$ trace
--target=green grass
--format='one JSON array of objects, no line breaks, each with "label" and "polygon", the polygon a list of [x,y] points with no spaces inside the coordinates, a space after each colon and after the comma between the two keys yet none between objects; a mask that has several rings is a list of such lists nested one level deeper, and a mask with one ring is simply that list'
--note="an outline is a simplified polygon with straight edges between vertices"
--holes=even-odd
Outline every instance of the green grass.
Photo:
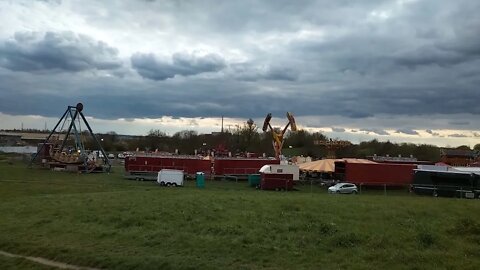
[{"label": "green grass", "polygon": [[[0,162],[0,249],[8,252],[41,257],[77,265],[112,269],[369,269],[476,269],[480,262],[480,201],[442,198],[418,197],[402,191],[389,191],[385,197],[382,190],[365,192],[357,196],[330,195],[317,186],[306,185],[293,192],[268,192],[248,188],[246,182],[206,181],[206,189],[196,189],[192,180],[184,188],[162,188],[154,183],[123,180],[121,168],[115,167],[113,173],[84,175],[25,168],[24,164]],[[32,264],[20,259],[0,258],[0,269],[32,269]]]}]

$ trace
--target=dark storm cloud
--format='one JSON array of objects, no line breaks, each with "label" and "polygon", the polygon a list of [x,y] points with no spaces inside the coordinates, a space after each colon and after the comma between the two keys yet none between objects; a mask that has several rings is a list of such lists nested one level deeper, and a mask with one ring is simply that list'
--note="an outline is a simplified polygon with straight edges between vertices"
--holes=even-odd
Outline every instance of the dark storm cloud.
[{"label": "dark storm cloud", "polygon": [[142,77],[154,80],[164,80],[175,77],[176,75],[189,76],[207,72],[218,72],[226,66],[225,60],[220,56],[216,54],[210,54],[203,56],[198,56],[181,53],[176,53],[172,55],[171,61],[167,61],[159,59],[154,54],[146,54],[136,53],[131,58],[131,62],[132,66]]},{"label": "dark storm cloud", "polygon": [[71,72],[98,69],[98,70],[115,69],[120,67],[121,63],[117,56],[117,50],[100,41],[96,41],[84,35],[80,35],[70,32],[47,32],[43,34],[30,32],[16,32],[13,39],[0,43],[0,65],[8,69],[15,71],[25,71],[30,72],[52,70]]},{"label": "dark storm cloud", "polygon": [[[480,38],[477,36],[473,37],[465,36],[457,36],[455,41],[448,40],[427,46],[420,47],[407,52],[402,55],[398,56],[396,60],[398,64],[410,67],[414,67],[424,65],[434,65],[446,67],[459,64],[460,63],[467,62],[480,57]],[[479,25],[476,27],[480,27],[480,23]]]},{"label": "dark storm cloud", "polygon": [[[335,108],[336,112],[341,115],[353,118],[358,117],[367,117],[376,114],[382,113],[396,115],[425,115],[438,113],[453,114],[461,113],[480,114],[480,107],[476,105],[477,101],[480,97],[480,94],[474,86],[453,85],[449,87],[441,86],[433,88],[425,87],[385,87],[381,89],[368,88],[360,89],[353,87],[348,90],[342,91],[327,92],[323,94],[324,100],[320,102],[326,103],[327,108]],[[356,104],[355,112],[350,104]],[[327,103],[332,102],[331,106]],[[361,106],[367,104],[369,106]]]}]

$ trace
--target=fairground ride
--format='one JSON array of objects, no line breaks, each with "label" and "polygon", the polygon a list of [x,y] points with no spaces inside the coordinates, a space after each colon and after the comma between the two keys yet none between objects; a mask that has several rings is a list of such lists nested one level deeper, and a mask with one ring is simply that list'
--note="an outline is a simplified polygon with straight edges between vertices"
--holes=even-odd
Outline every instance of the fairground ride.
[{"label": "fairground ride", "polygon": [[[43,143],[39,144],[37,151],[33,156],[28,167],[31,167],[35,162],[40,163],[39,159],[44,166],[48,165],[51,169],[60,168],[83,172],[87,173],[92,172],[109,172],[111,168],[111,164],[104,150],[99,141],[93,132],[88,122],[83,113],[83,104],[79,103],[75,106],[68,106],[66,110],[53,129]],[[89,135],[93,140],[94,151],[86,151],[85,146],[86,140]],[[82,131],[82,122],[87,129]]]},{"label": "fairground ride", "polygon": [[286,116],[289,122],[286,125],[280,132],[278,132],[271,126],[270,121],[272,117],[272,113],[268,113],[265,119],[262,130],[266,133],[268,129],[271,131],[273,140],[272,141],[276,159],[280,159],[282,152],[283,145],[284,139],[284,135],[285,133],[288,129],[290,127],[292,131],[296,131],[297,127],[293,115],[289,112],[287,112]]}]

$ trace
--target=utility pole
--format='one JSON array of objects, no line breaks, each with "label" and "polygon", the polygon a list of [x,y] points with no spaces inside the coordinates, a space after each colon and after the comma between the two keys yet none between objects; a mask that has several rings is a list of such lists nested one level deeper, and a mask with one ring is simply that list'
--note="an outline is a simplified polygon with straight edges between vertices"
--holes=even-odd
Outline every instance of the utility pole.
[{"label": "utility pole", "polygon": [[223,134],[224,131],[223,126],[224,121],[224,117],[222,114],[222,116],[221,120],[222,118],[221,123],[221,133]]}]

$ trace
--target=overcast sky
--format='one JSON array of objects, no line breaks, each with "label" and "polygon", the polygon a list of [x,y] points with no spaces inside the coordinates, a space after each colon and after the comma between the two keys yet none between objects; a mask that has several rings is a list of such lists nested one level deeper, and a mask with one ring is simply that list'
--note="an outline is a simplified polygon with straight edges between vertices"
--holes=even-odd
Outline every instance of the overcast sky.
[{"label": "overcast sky", "polygon": [[266,113],[272,112],[274,124],[281,126],[286,123],[286,111],[292,112],[301,128],[324,131],[326,135],[356,142],[377,138],[383,141],[430,143],[443,146],[480,143],[480,14],[480,0],[456,0],[286,1],[218,1],[214,0],[182,1],[0,1],[0,128],[43,128],[46,122],[50,129],[68,106],[82,102],[95,130],[99,132],[114,131],[127,134],[144,134],[151,129],[160,129],[170,133],[185,129],[207,132],[220,130],[220,117],[225,115],[225,126],[233,127],[251,117],[261,126]]}]

